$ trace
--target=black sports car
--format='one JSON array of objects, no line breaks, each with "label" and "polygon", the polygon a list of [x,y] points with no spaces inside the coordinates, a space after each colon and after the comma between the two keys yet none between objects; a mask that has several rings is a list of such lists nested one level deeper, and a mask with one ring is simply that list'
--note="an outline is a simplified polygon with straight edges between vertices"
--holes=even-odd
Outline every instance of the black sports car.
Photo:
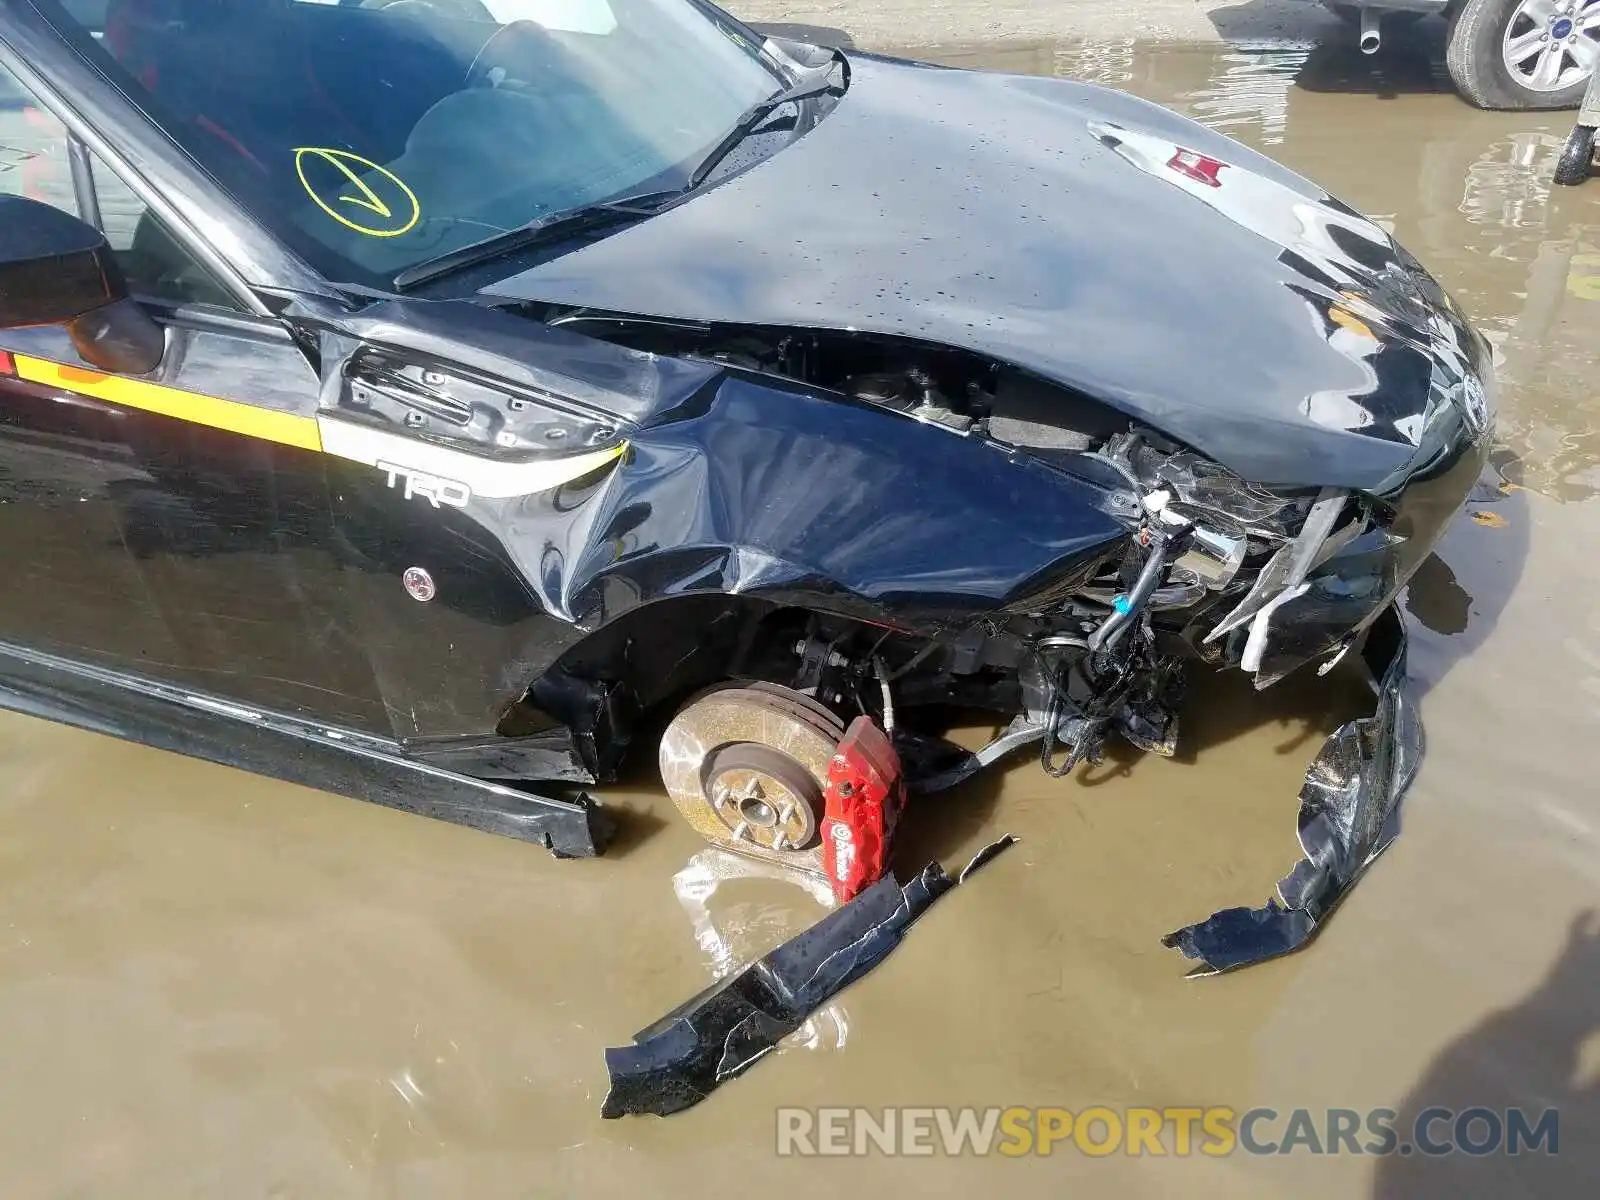
[{"label": "black sports car", "polygon": [[[11,0],[0,7],[0,538],[10,570],[0,598],[0,692],[18,709],[546,844],[564,856],[599,853],[610,823],[579,787],[613,778],[628,751],[658,752],[668,791],[711,840],[861,887],[882,871],[900,793],[939,790],[1026,744],[1060,775],[1115,737],[1171,754],[1185,670],[1244,670],[1261,685],[1355,651],[1372,667],[1378,710],[1330,739],[1301,792],[1302,862],[1266,908],[1223,913],[1168,940],[1216,969],[1297,947],[1377,851],[1421,749],[1394,600],[1479,475],[1490,423],[1486,345],[1420,265],[1371,221],[1271,161],[1152,104],[1071,81],[973,73],[765,39],[698,0]],[[937,736],[950,705],[998,712],[1006,732],[976,755]],[[852,804],[840,763],[875,781],[875,802]]]}]

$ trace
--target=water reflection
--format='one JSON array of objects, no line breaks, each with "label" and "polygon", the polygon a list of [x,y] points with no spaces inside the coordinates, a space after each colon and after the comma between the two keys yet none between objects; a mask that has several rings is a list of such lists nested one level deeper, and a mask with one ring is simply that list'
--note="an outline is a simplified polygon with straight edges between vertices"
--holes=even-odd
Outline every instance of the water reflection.
[{"label": "water reflection", "polygon": [[1449,637],[1466,632],[1470,617],[1472,598],[1461,585],[1449,564],[1437,554],[1432,554],[1423,561],[1408,585],[1407,610],[1432,632]]},{"label": "water reflection", "polygon": [[[675,896],[689,920],[695,943],[713,980],[722,980],[753,962],[815,922],[835,904],[827,880],[711,847],[694,854],[672,879]],[[848,1015],[837,998],[813,1013],[799,1028],[780,1043],[780,1048],[843,1049],[849,1033]]]},{"label": "water reflection", "polygon": [[1191,115],[1210,127],[1265,148],[1283,142],[1288,126],[1290,89],[1313,49],[1310,43],[1240,44],[1218,56],[1218,65],[1211,82],[1196,90],[1189,99]]},{"label": "water reflection", "polygon": [[1102,86],[1121,87],[1133,80],[1136,42],[1133,38],[1087,39],[1073,48],[1057,48],[1052,55],[1052,75],[1073,78]]}]

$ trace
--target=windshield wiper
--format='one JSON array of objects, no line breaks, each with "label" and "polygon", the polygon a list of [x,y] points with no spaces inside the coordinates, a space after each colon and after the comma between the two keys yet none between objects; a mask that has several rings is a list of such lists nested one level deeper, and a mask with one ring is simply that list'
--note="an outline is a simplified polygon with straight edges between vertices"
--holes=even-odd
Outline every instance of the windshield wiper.
[{"label": "windshield wiper", "polygon": [[[830,65],[817,76],[813,76],[778,92],[748,108],[729,131],[701,160],[689,175],[684,191],[695,190],[726,156],[778,109],[789,103],[844,90],[844,82],[833,80],[834,66]],[[842,62],[842,55],[835,53],[835,66]]]},{"label": "windshield wiper", "polygon": [[678,198],[683,194],[675,189],[654,192],[586,205],[550,214],[519,227],[498,233],[407,268],[394,277],[393,286],[398,291],[403,291],[511,253],[592,229],[639,220],[654,215],[665,202]]}]

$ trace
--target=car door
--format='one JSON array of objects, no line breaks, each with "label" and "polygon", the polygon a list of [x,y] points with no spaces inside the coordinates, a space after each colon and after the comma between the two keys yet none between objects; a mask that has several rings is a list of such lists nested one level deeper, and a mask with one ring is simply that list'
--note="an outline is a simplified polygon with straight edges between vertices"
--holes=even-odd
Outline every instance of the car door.
[{"label": "car door", "polygon": [[[59,392],[23,381],[16,374],[16,355],[49,339],[0,333],[0,547],[4,547],[8,575],[0,594],[0,640],[73,652],[94,643],[148,647],[152,655],[170,655],[170,638],[158,611],[145,602],[133,564],[121,541],[108,488],[123,469],[111,447],[117,442],[116,413],[87,397],[75,403]],[[4,68],[0,68],[0,193],[26,195],[76,214],[65,132]]]},{"label": "car door", "polygon": [[253,315],[201,266],[183,233],[165,227],[115,169],[74,141],[17,79],[0,66],[0,187],[49,203],[103,228],[139,302],[167,332],[165,359],[149,377],[125,377],[90,368],[58,327],[0,331],[0,544],[10,577],[0,591],[0,640],[294,715],[388,733],[387,716],[349,610],[315,425],[318,377],[281,323]]}]

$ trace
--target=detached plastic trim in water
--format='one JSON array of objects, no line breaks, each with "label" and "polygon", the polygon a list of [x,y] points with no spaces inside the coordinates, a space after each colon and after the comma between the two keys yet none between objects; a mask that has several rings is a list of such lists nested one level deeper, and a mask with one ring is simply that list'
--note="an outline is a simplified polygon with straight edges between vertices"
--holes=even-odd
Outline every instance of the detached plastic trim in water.
[{"label": "detached plastic trim in water", "polygon": [[1407,638],[1403,618],[1392,604],[1373,624],[1362,652],[1378,698],[1374,714],[1345,724],[1327,739],[1308,771],[1300,793],[1299,838],[1305,856],[1278,885],[1278,895],[1260,909],[1231,908],[1168,935],[1162,942],[1201,963],[1194,974],[1210,974],[1271,959],[1300,949],[1314,937],[1331,911],[1399,832],[1398,809],[1420,763],[1424,745],[1422,725],[1407,685]]},{"label": "detached plastic trim in water", "polygon": [[877,966],[899,943],[907,929],[935,902],[1017,840],[1008,836],[980,851],[955,880],[935,861],[902,887],[888,877],[735,975],[717,983],[635,1035],[632,1045],[608,1048],[604,1054],[611,1085],[600,1112],[606,1119],[631,1114],[667,1115],[692,1107],[729,1079],[737,1077],[772,1050],[830,998]]}]

